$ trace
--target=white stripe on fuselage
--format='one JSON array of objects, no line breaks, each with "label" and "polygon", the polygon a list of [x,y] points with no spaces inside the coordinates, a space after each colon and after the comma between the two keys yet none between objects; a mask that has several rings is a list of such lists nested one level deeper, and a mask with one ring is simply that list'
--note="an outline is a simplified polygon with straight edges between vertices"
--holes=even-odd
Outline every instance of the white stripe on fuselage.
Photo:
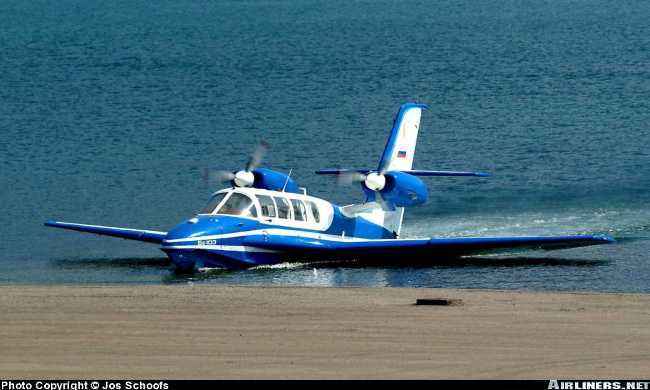
[{"label": "white stripe on fuselage", "polygon": [[200,240],[211,240],[233,238],[257,235],[269,235],[293,237],[297,237],[312,238],[322,240],[345,242],[366,242],[371,241],[375,242],[388,241],[393,241],[396,239],[368,239],[355,237],[335,235],[304,231],[287,229],[275,229],[260,229],[215,235],[202,236],[198,237],[192,237],[168,240],[163,240],[163,244],[172,243],[177,243],[190,242]]},{"label": "white stripe on fuselage", "polygon": [[277,253],[281,251],[262,248],[247,246],[216,245],[175,245],[173,246],[165,246],[164,249],[193,249],[214,250],[218,251],[239,252],[254,252]]}]

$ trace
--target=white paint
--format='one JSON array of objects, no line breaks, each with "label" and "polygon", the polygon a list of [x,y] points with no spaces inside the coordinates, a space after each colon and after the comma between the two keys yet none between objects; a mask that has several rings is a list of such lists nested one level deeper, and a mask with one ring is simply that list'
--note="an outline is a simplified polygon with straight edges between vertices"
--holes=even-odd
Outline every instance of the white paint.
[{"label": "white paint", "polygon": [[164,249],[193,249],[216,250],[220,251],[241,252],[254,252],[273,253],[277,253],[281,251],[249,246],[240,246],[218,245],[176,245],[174,246],[165,246]]},{"label": "white paint", "polygon": [[[325,200],[303,194],[299,194],[261,189],[251,188],[233,188],[221,190],[214,193],[213,196],[219,193],[240,193],[246,195],[252,199],[258,216],[255,220],[267,225],[271,225],[291,227],[323,231],[327,230],[331,225],[333,220],[334,212],[332,204]],[[275,217],[268,217],[262,216],[260,203],[255,195],[264,195],[272,197],[275,204],[275,197],[279,197],[287,199],[290,202],[293,198],[305,202],[307,209],[307,221],[297,221],[293,219],[293,207],[290,208],[291,212],[290,218],[286,219]],[[307,201],[312,202],[316,205],[320,217],[318,223],[314,220],[307,205]],[[215,209],[217,213],[212,215],[219,215],[218,211],[222,204],[230,197],[226,196],[219,206]]]},{"label": "white paint", "polygon": [[[418,107],[412,107],[405,112],[402,119],[390,158],[387,167],[387,171],[396,170],[408,170],[412,169],[414,155],[421,118],[422,108]],[[400,152],[406,152],[405,157],[398,157]]]},{"label": "white paint", "polygon": [[366,177],[364,183],[367,188],[373,191],[380,191],[384,188],[386,183],[386,179],[384,175],[376,172],[370,172]]},{"label": "white paint", "polygon": [[251,187],[254,183],[254,175],[252,172],[248,171],[242,171],[235,172],[235,176],[233,180],[235,184],[239,187]]}]

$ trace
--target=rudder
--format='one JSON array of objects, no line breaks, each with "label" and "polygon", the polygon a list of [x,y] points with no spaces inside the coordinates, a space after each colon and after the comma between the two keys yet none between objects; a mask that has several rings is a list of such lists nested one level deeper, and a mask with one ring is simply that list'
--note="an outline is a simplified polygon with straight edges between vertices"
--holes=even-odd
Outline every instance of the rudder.
[{"label": "rudder", "polygon": [[400,109],[395,118],[391,132],[378,166],[378,171],[383,173],[388,171],[395,170],[403,171],[412,169],[422,110],[427,108],[425,104],[413,103],[404,103]]}]

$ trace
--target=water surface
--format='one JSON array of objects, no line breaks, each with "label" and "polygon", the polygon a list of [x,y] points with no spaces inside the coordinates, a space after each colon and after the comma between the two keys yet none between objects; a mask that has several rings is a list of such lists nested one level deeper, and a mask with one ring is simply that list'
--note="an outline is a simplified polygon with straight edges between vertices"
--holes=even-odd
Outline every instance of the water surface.
[{"label": "water surface", "polygon": [[[3,1],[0,5],[0,168],[0,202],[4,209],[0,231],[0,284],[177,283],[229,283],[283,285],[468,287],[650,292],[650,158],[648,150],[650,106],[650,3],[641,0],[618,3],[597,0],[519,1],[229,1]],[[199,210],[216,186],[201,181],[202,168],[239,169],[260,138],[272,145],[265,166],[288,171],[313,194],[344,204],[362,200],[360,189],[335,187],[332,179],[313,175],[315,169],[331,167],[376,167],[398,105],[414,99],[428,104],[416,153],[416,168],[478,170],[494,173],[492,178],[428,178],[431,202],[406,213],[406,236],[609,233],[621,241],[616,245],[424,265],[300,264],[238,272],[212,272],[175,277],[156,246],[43,228],[46,219],[165,230]]]}]

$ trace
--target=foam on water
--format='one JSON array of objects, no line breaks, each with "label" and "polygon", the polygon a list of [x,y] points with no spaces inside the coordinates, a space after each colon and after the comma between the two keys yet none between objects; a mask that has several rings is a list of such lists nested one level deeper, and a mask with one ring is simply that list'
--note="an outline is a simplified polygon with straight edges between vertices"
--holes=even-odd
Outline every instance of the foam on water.
[{"label": "foam on water", "polygon": [[285,262],[281,263],[268,265],[262,265],[250,268],[252,270],[288,270],[302,268],[308,266],[309,263],[303,262]]},{"label": "foam on water", "polygon": [[438,219],[430,217],[422,218],[415,216],[406,220],[403,232],[403,237],[451,237],[484,236],[535,235],[601,234],[611,235],[616,238],[629,237],[647,237],[650,214],[650,210],[637,210],[621,208],[617,209],[576,210],[572,209],[561,211],[526,211],[514,212],[506,210],[499,213],[458,215],[446,215]]}]

